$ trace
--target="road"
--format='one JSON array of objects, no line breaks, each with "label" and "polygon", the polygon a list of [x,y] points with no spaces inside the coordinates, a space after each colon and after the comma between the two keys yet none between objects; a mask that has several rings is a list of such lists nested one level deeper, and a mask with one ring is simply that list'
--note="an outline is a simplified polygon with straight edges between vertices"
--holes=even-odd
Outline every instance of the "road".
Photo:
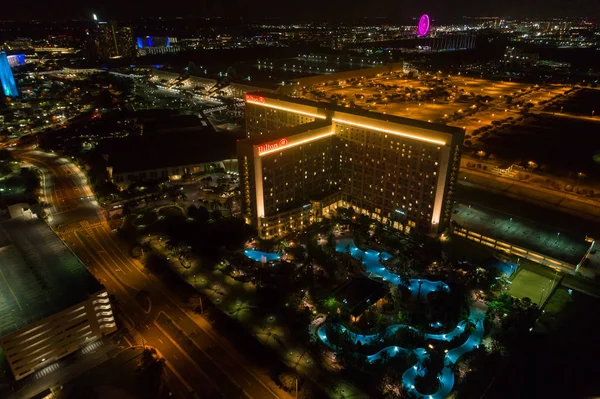
[{"label": "road", "polygon": [[[178,301],[159,280],[142,272],[142,266],[130,256],[108,227],[88,185],[84,174],[73,164],[67,160],[54,155],[35,151],[14,153],[15,157],[35,166],[42,172],[43,200],[49,205],[52,216],[51,225],[71,249],[116,299],[117,309],[124,314],[129,330],[128,339],[132,345],[149,345],[156,348],[166,358],[168,367],[179,378],[179,383],[172,387],[173,396],[177,398],[247,398],[264,399],[281,397],[281,391],[274,392],[268,385],[269,379],[264,371],[256,368],[232,347],[201,317],[187,312]],[[140,291],[145,299],[140,301]]]}]

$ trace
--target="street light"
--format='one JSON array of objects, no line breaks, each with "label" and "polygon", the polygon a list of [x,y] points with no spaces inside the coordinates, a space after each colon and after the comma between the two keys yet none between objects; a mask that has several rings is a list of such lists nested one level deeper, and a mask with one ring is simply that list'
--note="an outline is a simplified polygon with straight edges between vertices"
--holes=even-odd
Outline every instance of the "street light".
[{"label": "street light", "polygon": [[196,275],[193,275],[194,281],[194,287],[196,290],[198,294],[198,297],[200,305],[201,311],[201,315],[203,315],[203,305],[201,296],[199,292],[198,291],[196,281]]},{"label": "street light", "polygon": [[541,306],[544,293],[544,292],[546,288],[542,288],[540,296],[539,305]]},{"label": "street light", "polygon": [[577,188],[579,187],[581,179],[586,177],[586,174],[582,172],[578,172],[577,174],[578,178],[576,187],[575,188],[574,193],[577,194]]}]

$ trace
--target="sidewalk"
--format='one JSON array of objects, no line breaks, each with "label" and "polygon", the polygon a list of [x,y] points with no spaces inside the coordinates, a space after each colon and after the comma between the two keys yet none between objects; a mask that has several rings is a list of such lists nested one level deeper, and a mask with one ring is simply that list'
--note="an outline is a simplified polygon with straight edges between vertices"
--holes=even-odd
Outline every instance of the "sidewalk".
[{"label": "sidewalk", "polygon": [[[184,280],[207,298],[224,313],[244,324],[248,330],[261,343],[277,351],[280,355],[281,360],[289,367],[296,370],[299,374],[307,377],[330,393],[343,390],[346,398],[368,398],[361,391],[346,381],[331,374],[325,374],[317,366],[317,361],[309,354],[307,349],[290,340],[290,332],[285,325],[278,325],[276,315],[269,316],[264,320],[258,320],[254,315],[254,294],[256,289],[253,284],[240,282],[218,271],[208,272],[197,261],[193,261],[189,269],[184,268],[178,260],[171,257],[168,265]],[[187,314],[206,331],[222,343],[227,350],[235,351],[231,344],[221,338],[204,318],[192,311]],[[163,241],[161,246],[156,240],[151,240],[152,250],[164,257],[169,256]],[[270,384],[275,385],[269,380]]]}]

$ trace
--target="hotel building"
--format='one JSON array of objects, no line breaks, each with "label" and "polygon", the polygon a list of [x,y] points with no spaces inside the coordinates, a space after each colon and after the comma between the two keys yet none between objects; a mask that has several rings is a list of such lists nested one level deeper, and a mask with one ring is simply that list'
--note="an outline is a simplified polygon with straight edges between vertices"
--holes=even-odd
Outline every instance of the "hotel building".
[{"label": "hotel building", "polygon": [[464,137],[464,130],[458,128],[296,98],[271,93],[255,92],[246,95],[246,117],[247,139],[240,141],[237,146],[243,214],[247,221],[255,226],[262,237],[274,237],[322,219],[339,207],[350,207],[393,228],[407,232],[414,230],[426,234],[437,234],[449,224],[451,209],[451,197],[460,162],[460,150]]}]

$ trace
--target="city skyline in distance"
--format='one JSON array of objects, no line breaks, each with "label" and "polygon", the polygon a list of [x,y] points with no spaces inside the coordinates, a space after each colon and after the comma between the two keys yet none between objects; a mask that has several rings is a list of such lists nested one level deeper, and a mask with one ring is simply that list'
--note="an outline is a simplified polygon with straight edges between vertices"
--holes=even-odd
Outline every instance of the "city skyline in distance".
[{"label": "city skyline in distance", "polygon": [[33,19],[47,20],[54,19],[59,20],[92,18],[94,13],[105,20],[144,17],[238,17],[251,19],[264,18],[279,18],[317,21],[367,17],[383,17],[393,19],[419,18],[425,12],[435,19],[449,19],[465,16],[493,16],[519,18],[547,18],[570,17],[595,18],[600,14],[600,2],[592,0],[576,0],[569,2],[558,0],[537,0],[524,2],[516,0],[508,0],[500,2],[484,2],[477,0],[464,0],[460,2],[450,2],[439,0],[433,0],[425,4],[404,0],[377,0],[366,7],[363,2],[356,0],[344,1],[334,0],[323,3],[299,0],[284,2],[269,0],[258,2],[248,2],[240,0],[232,0],[226,3],[204,0],[197,2],[187,1],[179,2],[177,7],[165,7],[165,3],[156,1],[123,3],[116,0],[108,0],[102,3],[81,2],[74,0],[66,0],[51,6],[39,0],[34,0],[26,5],[22,3],[8,3],[4,9],[3,18],[28,20]]}]

